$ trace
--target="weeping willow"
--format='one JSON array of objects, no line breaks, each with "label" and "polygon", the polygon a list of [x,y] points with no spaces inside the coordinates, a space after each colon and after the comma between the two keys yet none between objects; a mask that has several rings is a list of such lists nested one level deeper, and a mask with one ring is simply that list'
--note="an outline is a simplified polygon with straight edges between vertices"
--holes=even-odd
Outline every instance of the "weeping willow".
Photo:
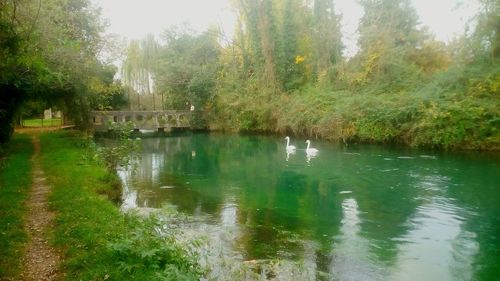
[{"label": "weeping willow", "polygon": [[[125,58],[122,64],[122,74],[123,82],[126,88],[129,102],[129,109],[132,109],[134,104],[136,109],[151,109],[156,110],[156,107],[153,78],[153,71],[158,52],[158,44],[153,35],[149,35],[141,41],[135,40],[130,41],[126,50]],[[144,102],[144,97],[151,98],[153,104],[148,104]],[[132,101],[131,94],[137,96],[137,102]],[[143,103],[141,106],[141,96],[143,96]],[[153,108],[146,108],[151,106]]]}]

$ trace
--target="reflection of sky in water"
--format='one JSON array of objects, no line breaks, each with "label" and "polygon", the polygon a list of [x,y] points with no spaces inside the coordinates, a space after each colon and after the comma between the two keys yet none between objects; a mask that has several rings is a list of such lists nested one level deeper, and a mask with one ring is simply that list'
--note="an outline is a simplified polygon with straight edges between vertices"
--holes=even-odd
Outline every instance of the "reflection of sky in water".
[{"label": "reflection of sky in water", "polygon": [[221,225],[225,227],[229,226],[233,227],[237,225],[237,215],[236,217],[237,209],[237,205],[232,203],[227,203],[222,209],[220,216],[221,216]]},{"label": "reflection of sky in water", "polygon": [[361,230],[361,220],[359,216],[358,204],[354,198],[347,198],[342,201],[342,212],[343,216],[341,221],[340,234],[335,240],[332,251],[333,258],[331,268],[333,274],[336,279],[349,281],[360,280],[370,281],[371,280],[384,280],[377,271],[376,260],[369,256],[369,241],[358,235]]},{"label": "reflection of sky in water", "polygon": [[[469,158],[385,150],[377,147],[343,149],[319,142],[314,144],[322,153],[310,158],[300,146],[295,153],[287,153],[280,140],[267,137],[251,137],[194,135],[190,136],[143,140],[144,150],[136,170],[118,171],[124,184],[122,209],[147,208],[159,208],[166,203],[193,217],[195,221],[186,226],[193,234],[208,237],[212,251],[233,261],[252,263],[256,259],[280,258],[301,264],[303,279],[347,280],[472,280],[499,269],[499,232],[498,191],[492,187],[500,180],[497,166],[481,160],[471,166]],[[213,277],[221,278],[231,265],[211,257],[209,263],[214,265]],[[294,270],[284,270],[283,277]]]},{"label": "reflection of sky in water", "polygon": [[159,179],[160,171],[163,165],[164,161],[163,162],[164,155],[162,154],[152,154],[152,158],[151,161],[152,165],[151,173],[152,183],[153,185],[157,185],[159,181]]},{"label": "reflection of sky in water", "polygon": [[[410,232],[400,239],[401,243],[398,253],[397,261],[391,274],[389,280],[420,280],[424,281],[431,280],[472,280],[472,264],[474,257],[478,252],[478,245],[474,238],[474,234],[461,228],[462,218],[456,215],[452,207],[447,207],[446,205],[433,203],[429,205],[420,206],[415,217],[410,221],[413,228]],[[426,261],[421,261],[424,256]]]},{"label": "reflection of sky in water", "polygon": [[138,207],[137,202],[137,196],[138,191],[137,190],[130,187],[131,181],[131,177],[132,171],[128,170],[118,169],[117,173],[122,182],[122,188],[123,186],[122,195],[122,204],[121,208],[124,212],[125,211],[136,208]]}]

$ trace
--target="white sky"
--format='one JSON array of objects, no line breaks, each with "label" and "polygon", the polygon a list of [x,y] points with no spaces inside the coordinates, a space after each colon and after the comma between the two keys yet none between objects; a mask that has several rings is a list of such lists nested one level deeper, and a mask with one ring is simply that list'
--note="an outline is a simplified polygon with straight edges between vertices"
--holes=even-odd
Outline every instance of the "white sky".
[{"label": "white sky", "polygon": [[229,32],[233,30],[235,18],[233,14],[228,0],[92,0],[92,2],[101,7],[103,17],[108,19],[110,24],[109,31],[131,39],[142,39],[146,34],[151,33],[158,35],[166,28],[172,25],[188,23],[196,30],[204,30],[211,25],[215,24],[224,27]]},{"label": "white sky", "polygon": [[[166,27],[176,24],[188,23],[197,30],[203,30],[214,24],[222,27],[226,34],[231,35],[234,28],[235,17],[228,0],[92,0],[96,5],[101,7],[103,16],[109,20],[109,32],[131,39],[140,39],[150,32],[158,36]],[[465,23],[477,10],[477,0],[460,1],[456,0],[412,0],[419,15],[422,24],[428,26],[438,39],[446,42],[463,33]],[[351,55],[356,52],[356,30],[358,21],[364,12],[355,0],[335,0],[337,12],[343,14],[342,21],[342,28],[347,55]],[[467,2],[459,6],[457,2]]]}]

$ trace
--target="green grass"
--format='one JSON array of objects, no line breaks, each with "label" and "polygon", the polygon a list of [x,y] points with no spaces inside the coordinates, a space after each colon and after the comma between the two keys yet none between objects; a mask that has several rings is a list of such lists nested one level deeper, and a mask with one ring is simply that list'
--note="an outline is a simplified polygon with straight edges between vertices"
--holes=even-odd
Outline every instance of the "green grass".
[{"label": "green grass", "polygon": [[21,265],[20,261],[24,251],[24,245],[27,240],[27,235],[23,226],[26,209],[24,204],[27,198],[29,189],[31,182],[31,165],[30,158],[33,152],[33,148],[31,140],[27,135],[15,135],[5,149],[6,158],[0,159],[0,279],[14,279],[19,273],[21,269]]},{"label": "green grass", "polygon": [[62,119],[58,118],[48,119],[43,119],[39,118],[41,119],[29,119],[23,120],[23,126],[26,127],[52,127],[61,126],[62,124]]},{"label": "green grass", "polygon": [[86,157],[87,148],[84,141],[75,134],[66,132],[55,132],[41,135],[42,159],[42,166],[53,189],[53,193],[49,200],[52,208],[57,212],[55,223],[54,244],[63,251],[63,269],[66,273],[66,280],[197,280],[199,275],[196,265],[183,249],[177,246],[171,237],[158,235],[154,220],[143,220],[121,214],[117,206],[110,201],[105,194],[111,194],[114,188],[106,169],[95,162],[92,157]]}]

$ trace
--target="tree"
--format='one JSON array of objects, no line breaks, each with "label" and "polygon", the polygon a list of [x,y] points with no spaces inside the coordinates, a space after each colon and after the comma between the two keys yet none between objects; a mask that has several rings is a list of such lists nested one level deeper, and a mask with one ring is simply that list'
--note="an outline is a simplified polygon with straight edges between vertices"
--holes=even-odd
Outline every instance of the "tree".
[{"label": "tree", "polygon": [[238,12],[239,16],[237,35],[237,41],[243,63],[243,68],[242,83],[250,78],[250,80],[258,83],[260,87],[270,89],[273,91],[279,91],[281,87],[281,77],[286,66],[279,66],[284,57],[279,57],[278,49],[283,49],[285,45],[280,45],[279,40],[278,21],[277,17],[280,1],[262,0],[257,1],[249,0],[234,1],[235,8]]},{"label": "tree", "polygon": [[297,17],[301,15],[300,11],[302,10],[299,1],[291,0],[284,0],[282,14],[275,13],[274,17],[278,17],[281,23],[279,33],[275,37],[278,47],[275,52],[277,59],[277,70],[281,87],[285,91],[297,89],[305,77],[303,73],[301,73],[301,61],[297,61],[296,57],[301,56],[299,48],[299,35],[300,29]]},{"label": "tree", "polygon": [[410,0],[362,0],[358,2],[363,6],[365,12],[360,21],[358,32],[360,33],[358,43],[360,50],[354,61],[357,61],[360,74],[357,81],[362,84],[371,83],[375,80],[383,81],[387,84],[396,88],[407,85],[408,82],[414,80],[415,75],[418,75],[418,69],[408,57],[416,48],[421,46],[427,35],[417,28],[418,22],[418,17],[416,11],[412,6]]},{"label": "tree", "polygon": [[128,93],[129,105],[130,109],[133,103],[134,104],[130,95],[132,93],[137,96],[136,109],[151,109],[155,110],[157,107],[154,92],[155,92],[154,73],[156,67],[158,56],[159,45],[153,34],[149,34],[142,40],[134,40],[130,41],[126,50],[124,61],[122,63],[122,73],[123,81]]},{"label": "tree", "polygon": [[136,105],[138,110],[140,107],[140,99],[139,93],[144,91],[144,82],[145,80],[142,57],[142,52],[140,48],[140,42],[136,40],[130,41],[126,50],[125,59],[122,63],[122,81],[124,85],[127,90],[129,109],[132,109],[132,104],[131,93],[137,94],[138,100]]},{"label": "tree", "polygon": [[198,35],[188,28],[172,27],[163,32],[163,43],[159,50],[158,63],[154,73],[156,88],[161,92],[166,94],[165,102],[167,107],[177,109],[188,109],[190,105],[194,105],[195,109],[194,118],[192,126],[205,127],[206,125],[203,109],[208,106],[214,94],[214,88],[216,83],[220,48],[217,38],[218,33],[212,29]]},{"label": "tree", "polygon": [[313,24],[312,27],[313,40],[314,72],[315,78],[320,82],[326,79],[330,81],[334,80],[332,67],[341,62],[342,62],[342,55],[343,45],[341,40],[340,21],[340,16],[335,14],[334,4],[332,0],[314,0]]},{"label": "tree", "polygon": [[92,6],[89,0],[64,0],[26,1],[13,0],[1,2],[0,7],[0,75],[0,88],[1,96],[0,104],[1,132],[0,141],[5,141],[9,138],[15,116],[23,102],[32,99],[44,100],[52,104],[58,104],[60,108],[72,110],[65,110],[67,116],[71,117],[77,125],[84,127],[88,124],[89,96],[89,83],[103,66],[97,58],[98,54],[104,43],[102,36],[103,24],[99,17],[99,11]]},{"label": "tree", "polygon": [[472,36],[473,45],[473,49],[476,50],[476,58],[481,59],[485,59],[491,63],[497,60],[500,55],[500,3],[496,0],[480,0],[481,7],[478,15],[477,16],[477,26]]},{"label": "tree", "polygon": [[101,67],[98,73],[90,79],[89,84],[90,95],[89,93],[90,107],[94,110],[117,110],[125,107],[127,104],[125,93],[125,88],[121,85],[121,81],[115,81],[114,77],[117,71],[117,67],[113,65],[107,65]]}]

